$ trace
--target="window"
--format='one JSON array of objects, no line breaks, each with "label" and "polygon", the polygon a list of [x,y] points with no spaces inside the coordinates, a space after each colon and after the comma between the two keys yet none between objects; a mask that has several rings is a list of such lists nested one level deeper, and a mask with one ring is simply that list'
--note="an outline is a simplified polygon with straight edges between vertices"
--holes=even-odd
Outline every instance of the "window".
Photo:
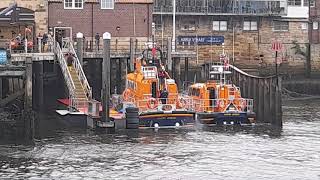
[{"label": "window", "polygon": [[101,0],[101,9],[114,9],[114,0]]},{"label": "window", "polygon": [[288,0],[288,6],[301,6],[301,0]]},{"label": "window", "polygon": [[181,30],[186,31],[195,31],[196,29],[196,22],[193,20],[185,20],[181,22]]},{"label": "window", "polygon": [[213,30],[216,31],[227,31],[227,21],[213,21]]},{"label": "window", "polygon": [[[310,7],[315,7],[315,0],[311,0],[310,3]],[[304,6],[309,6],[309,0],[304,0]]]},{"label": "window", "polygon": [[243,28],[243,30],[250,31],[250,30],[253,31],[257,30],[257,21],[244,21]]},{"label": "window", "polygon": [[289,29],[289,22],[287,21],[273,21],[273,30],[276,31],[288,31]]},{"label": "window", "polygon": [[318,22],[313,22],[313,30],[317,30],[319,25]]},{"label": "window", "polygon": [[136,83],[134,81],[128,80],[127,83],[127,88],[134,89],[136,89]]},{"label": "window", "polygon": [[83,0],[64,0],[64,8],[67,9],[83,9]]}]

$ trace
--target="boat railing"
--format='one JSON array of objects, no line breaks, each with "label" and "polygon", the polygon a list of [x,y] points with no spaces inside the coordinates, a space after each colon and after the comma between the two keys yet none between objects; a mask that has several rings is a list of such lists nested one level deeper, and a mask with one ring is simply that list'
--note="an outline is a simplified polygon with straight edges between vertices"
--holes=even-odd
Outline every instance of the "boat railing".
[{"label": "boat railing", "polygon": [[[55,43],[55,47],[54,49],[57,56],[58,62],[59,60],[60,67],[66,83],[69,93],[69,98],[72,102],[73,97],[74,99],[75,91],[75,85],[72,79],[70,72],[69,72],[65,58],[60,46],[59,43]],[[71,103],[70,102],[69,109],[70,110],[72,110],[72,107],[76,107],[71,105],[73,104]]]},{"label": "boat railing", "polygon": [[138,107],[140,112],[146,112],[165,111],[186,110],[190,110],[191,106],[191,99],[172,97],[173,98],[168,97],[170,98],[152,98],[144,99],[136,101],[135,105]]},{"label": "boat railing", "polygon": [[85,114],[88,114],[88,111],[89,101],[85,99],[81,98],[70,98],[70,104],[73,109],[74,107],[73,111],[77,111]]},{"label": "boat railing", "polygon": [[237,108],[237,111],[246,112],[253,112],[253,99],[240,98],[237,98],[233,99],[192,99],[192,110],[193,110],[197,112],[218,112],[225,111],[231,103]]},{"label": "boat railing", "polygon": [[90,86],[88,81],[84,72],[81,64],[78,58],[74,48],[71,42],[70,44],[70,49],[72,53],[75,57],[73,63],[73,65],[77,73],[79,79],[84,89],[88,99],[91,99],[92,97],[92,91],[91,86]]}]

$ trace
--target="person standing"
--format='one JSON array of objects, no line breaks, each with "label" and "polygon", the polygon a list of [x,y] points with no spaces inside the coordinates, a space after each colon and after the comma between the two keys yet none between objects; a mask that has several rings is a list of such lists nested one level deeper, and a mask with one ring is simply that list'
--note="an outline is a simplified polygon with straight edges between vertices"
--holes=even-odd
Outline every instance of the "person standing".
[{"label": "person standing", "polygon": [[167,100],[169,93],[166,88],[162,88],[164,89],[160,92],[160,98],[159,96],[160,99],[162,104],[166,104],[167,102]]},{"label": "person standing", "polygon": [[74,56],[70,53],[68,53],[67,56],[67,65],[69,69],[70,72],[72,69],[73,62],[74,60]]},{"label": "person standing", "polygon": [[97,46],[98,51],[99,51],[100,37],[99,33],[96,33],[95,38],[96,48]]},{"label": "person standing", "polygon": [[47,43],[48,39],[48,36],[46,32],[43,34],[42,41],[42,49],[44,53],[47,49],[45,47]]}]

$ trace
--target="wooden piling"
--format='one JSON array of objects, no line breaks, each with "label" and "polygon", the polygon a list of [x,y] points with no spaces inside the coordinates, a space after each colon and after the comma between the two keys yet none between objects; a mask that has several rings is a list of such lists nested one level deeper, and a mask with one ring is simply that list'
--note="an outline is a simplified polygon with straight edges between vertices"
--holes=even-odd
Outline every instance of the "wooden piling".
[{"label": "wooden piling", "polygon": [[134,39],[132,38],[130,38],[130,64],[129,62],[130,66],[130,71],[134,71],[134,67],[135,53]]},{"label": "wooden piling", "polygon": [[4,79],[0,77],[0,102],[3,98],[3,82],[2,79]]},{"label": "wooden piling", "polygon": [[187,82],[188,81],[189,67],[189,62],[188,57],[185,57],[185,61],[184,74],[184,81]]},{"label": "wooden piling", "polygon": [[167,39],[167,66],[168,70],[172,77],[173,64],[172,61],[172,41],[170,37]]},{"label": "wooden piling", "polygon": [[110,122],[109,116],[110,112],[109,114],[110,93],[110,43],[111,37],[110,33],[106,32],[103,35],[103,58],[102,77],[102,105],[103,109],[102,120],[106,122]]},{"label": "wooden piling", "polygon": [[32,93],[32,57],[26,57],[26,75],[25,86],[24,105],[24,109],[22,118],[24,121],[24,137],[28,140],[32,140],[34,137],[34,120],[32,108],[32,98],[33,100]]},{"label": "wooden piling", "polygon": [[263,77],[253,76],[248,74],[233,66],[231,66],[232,74],[232,79],[234,84],[240,87],[245,98],[250,98],[254,100],[254,110],[257,116],[257,123],[270,123],[274,126],[278,127],[282,127],[282,115],[281,84],[281,77],[272,76],[270,77]]},{"label": "wooden piling", "polygon": [[173,60],[174,64],[175,72],[174,70],[174,75],[176,83],[178,87],[179,90],[181,87],[181,71],[180,62],[180,58],[174,58]]},{"label": "wooden piling", "polygon": [[83,39],[83,35],[80,31],[79,34],[78,32],[76,36],[77,38],[77,56],[79,60],[81,65],[83,66],[83,54],[84,46]]}]

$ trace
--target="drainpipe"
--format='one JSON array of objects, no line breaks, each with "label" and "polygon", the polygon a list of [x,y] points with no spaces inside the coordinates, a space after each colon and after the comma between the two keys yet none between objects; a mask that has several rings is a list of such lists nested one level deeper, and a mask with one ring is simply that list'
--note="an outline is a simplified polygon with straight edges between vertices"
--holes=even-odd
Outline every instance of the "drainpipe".
[{"label": "drainpipe", "polygon": [[90,4],[92,5],[91,8],[91,12],[92,10],[91,15],[91,28],[92,42],[90,43],[92,47],[91,46],[91,50],[93,47],[94,37],[93,26],[94,24],[93,19],[93,13],[94,15],[93,10],[94,9],[93,6],[94,3]]},{"label": "drainpipe", "polygon": [[148,17],[146,18],[148,18],[147,22],[148,22],[147,26],[148,36],[148,40],[149,42],[150,32],[150,26],[149,28],[150,24],[150,4],[147,5],[148,11]]}]

